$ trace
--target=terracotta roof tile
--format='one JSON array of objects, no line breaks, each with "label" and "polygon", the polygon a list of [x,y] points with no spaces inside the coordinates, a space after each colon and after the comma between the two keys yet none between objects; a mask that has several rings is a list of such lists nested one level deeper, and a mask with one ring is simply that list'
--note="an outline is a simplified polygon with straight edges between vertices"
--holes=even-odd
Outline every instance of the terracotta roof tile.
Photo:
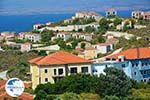
[{"label": "terracotta roof tile", "polygon": [[150,58],[150,48],[132,48],[134,49],[130,49],[120,52],[120,53],[109,56],[106,58],[113,58],[117,59],[119,55],[120,56],[122,55],[125,56],[126,59],[139,59]]},{"label": "terracotta roof tile", "polygon": [[82,63],[91,63],[91,61],[81,58],[77,56],[64,51],[59,51],[57,52],[56,52],[52,54],[50,54],[44,57],[39,57],[34,59],[28,62],[35,64],[40,65],[52,65],[67,64]]}]

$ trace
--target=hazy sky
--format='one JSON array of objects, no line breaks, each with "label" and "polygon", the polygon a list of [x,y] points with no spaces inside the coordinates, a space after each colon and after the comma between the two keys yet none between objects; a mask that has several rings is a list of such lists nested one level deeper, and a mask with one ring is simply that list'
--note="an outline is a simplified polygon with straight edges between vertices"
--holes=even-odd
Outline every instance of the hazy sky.
[{"label": "hazy sky", "polygon": [[117,9],[118,10],[124,10],[141,9],[145,9],[150,8],[150,0],[0,0],[0,14],[25,14],[42,13],[48,13],[65,12],[73,12],[77,11],[82,10],[102,11],[112,7]]}]

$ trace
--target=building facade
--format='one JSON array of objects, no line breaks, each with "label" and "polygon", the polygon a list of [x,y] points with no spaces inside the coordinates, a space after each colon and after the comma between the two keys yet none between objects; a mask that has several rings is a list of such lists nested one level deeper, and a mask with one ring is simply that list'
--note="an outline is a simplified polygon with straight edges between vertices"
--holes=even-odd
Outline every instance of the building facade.
[{"label": "building facade", "polygon": [[30,63],[30,69],[32,77],[32,88],[35,89],[37,85],[42,84],[49,82],[53,84],[54,83],[59,80],[59,79],[69,75],[80,73],[88,74],[92,74],[92,65],[91,67],[92,62],[90,61],[79,57],[64,51],[58,51],[58,52],[48,55],[44,57],[40,57],[33,59],[29,61]]},{"label": "building facade", "polygon": [[143,19],[148,20],[150,20],[150,12],[144,12]]},{"label": "building facade", "polygon": [[61,32],[56,34],[58,35],[55,37],[60,38],[61,38],[65,41],[69,39],[70,37],[71,39],[71,33],[65,32]]},{"label": "building facade", "polygon": [[117,15],[117,11],[114,9],[108,9],[106,12],[106,16],[116,16]]},{"label": "building facade", "polygon": [[142,17],[143,17],[144,12],[142,11],[132,11],[131,15],[133,19],[134,18],[138,19]]},{"label": "building facade", "polygon": [[93,64],[93,68],[94,72],[95,75],[99,76],[99,74],[104,73],[103,70],[107,67],[115,67],[123,70],[127,76],[137,81],[142,81],[146,82],[150,81],[150,48],[133,48],[135,49],[130,49],[120,52],[120,53],[109,56],[108,56],[104,62],[98,63]]}]

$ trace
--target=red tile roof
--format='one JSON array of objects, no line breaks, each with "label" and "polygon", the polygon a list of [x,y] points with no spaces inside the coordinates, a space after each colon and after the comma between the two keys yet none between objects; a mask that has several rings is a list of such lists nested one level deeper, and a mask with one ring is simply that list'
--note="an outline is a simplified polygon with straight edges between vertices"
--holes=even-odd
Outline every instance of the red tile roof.
[{"label": "red tile roof", "polygon": [[33,64],[42,65],[55,65],[68,64],[83,63],[91,63],[91,61],[81,58],[77,56],[64,51],[60,51],[56,52],[52,54],[50,54],[44,57],[40,57],[30,60],[29,62]]},{"label": "red tile roof", "polygon": [[106,58],[113,58],[117,59],[119,55],[120,56],[122,55],[125,56],[126,59],[139,59],[150,58],[150,48],[132,48],[134,49],[130,49],[120,52],[120,53],[109,56]]},{"label": "red tile roof", "polygon": [[144,15],[150,15],[150,11],[148,12],[144,12]]}]

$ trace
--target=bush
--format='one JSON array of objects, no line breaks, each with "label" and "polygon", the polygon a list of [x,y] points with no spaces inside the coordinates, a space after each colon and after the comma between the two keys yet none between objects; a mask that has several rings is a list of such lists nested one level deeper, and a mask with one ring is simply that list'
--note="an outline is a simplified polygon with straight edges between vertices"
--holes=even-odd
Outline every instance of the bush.
[{"label": "bush", "polygon": [[106,96],[101,100],[121,100],[116,96]]},{"label": "bush", "polygon": [[69,92],[71,93],[66,92],[68,93],[64,93],[62,96],[62,100],[79,100],[79,98],[77,94],[75,93]]},{"label": "bush", "polygon": [[78,96],[80,96],[80,100],[100,100],[101,99],[99,95],[98,94],[88,93],[82,93]]},{"label": "bush", "polygon": [[61,100],[59,96],[53,95],[48,95],[46,98],[46,100]]}]

